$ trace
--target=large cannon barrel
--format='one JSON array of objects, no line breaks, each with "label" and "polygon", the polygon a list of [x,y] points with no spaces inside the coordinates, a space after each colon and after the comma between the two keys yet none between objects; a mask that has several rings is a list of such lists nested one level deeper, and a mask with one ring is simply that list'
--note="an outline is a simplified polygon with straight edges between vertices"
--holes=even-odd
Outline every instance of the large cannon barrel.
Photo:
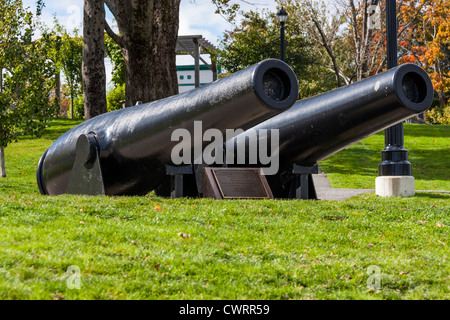
[{"label": "large cannon barrel", "polygon": [[[427,73],[421,68],[413,64],[403,64],[387,71],[354,83],[319,95],[296,102],[289,110],[263,122],[228,141],[227,148],[233,150],[235,159],[229,166],[239,166],[237,156],[239,150],[246,150],[244,166],[248,164],[251,136],[258,135],[263,128],[269,136],[273,129],[278,130],[279,138],[279,168],[277,177],[267,177],[271,181],[278,179],[280,173],[286,170],[292,170],[292,165],[311,166],[350,145],[381,130],[389,127],[426,110],[431,104],[433,97],[433,89],[431,81]],[[259,162],[255,166],[262,166]]]},{"label": "large cannon barrel", "polygon": [[[194,135],[194,121],[201,121],[204,130],[211,128],[219,129],[222,133],[229,129],[241,128],[245,130],[291,107],[296,100],[298,93],[298,84],[295,74],[288,65],[278,59],[267,59],[215,82],[190,91],[157,101],[134,106],[100,115],[84,122],[60,136],[42,156],[38,164],[37,177],[39,189],[42,194],[56,195],[66,193],[76,157],[86,157],[85,167],[91,162],[97,148],[105,195],[143,195],[157,187],[165,178],[165,164],[171,164],[171,150],[178,142],[172,141],[171,136],[174,130],[182,127]],[[197,144],[204,146],[204,142],[192,139],[192,149]],[[76,154],[83,148],[87,150],[85,155]]]}]

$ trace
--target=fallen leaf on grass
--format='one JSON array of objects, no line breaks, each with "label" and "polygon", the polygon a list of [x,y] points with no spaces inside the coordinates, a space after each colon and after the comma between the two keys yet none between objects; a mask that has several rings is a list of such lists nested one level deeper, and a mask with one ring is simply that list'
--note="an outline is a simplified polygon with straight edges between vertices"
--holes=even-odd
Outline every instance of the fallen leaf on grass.
[{"label": "fallen leaf on grass", "polygon": [[400,272],[399,275],[402,275],[409,274],[409,271],[405,271],[407,272]]},{"label": "fallen leaf on grass", "polygon": [[436,223],[437,228],[438,227],[441,227],[445,225],[441,223]]},{"label": "fallen leaf on grass", "polygon": [[182,237],[183,238],[189,238],[190,236],[190,234],[186,234],[186,233],[181,232],[177,234],[179,235],[178,236]]},{"label": "fallen leaf on grass", "polygon": [[155,208],[155,210],[161,210],[162,208],[158,205],[156,205]]},{"label": "fallen leaf on grass", "polygon": [[422,220],[418,220],[419,223],[423,224],[428,222],[429,221]]},{"label": "fallen leaf on grass", "polygon": [[367,248],[369,248],[373,247],[373,244],[369,244],[368,243]]}]

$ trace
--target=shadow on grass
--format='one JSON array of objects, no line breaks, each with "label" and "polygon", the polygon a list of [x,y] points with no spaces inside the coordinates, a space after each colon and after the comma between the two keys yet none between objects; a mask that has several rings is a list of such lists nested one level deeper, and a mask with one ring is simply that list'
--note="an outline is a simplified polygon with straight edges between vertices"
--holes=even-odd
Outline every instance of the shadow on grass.
[{"label": "shadow on grass", "polygon": [[[325,173],[341,174],[346,175],[350,174],[362,176],[378,176],[378,166],[381,161],[381,150],[374,150],[374,145],[370,146],[359,144],[355,144],[350,148],[345,149],[325,160],[320,162],[320,166]],[[450,149],[446,146],[436,146],[431,149],[426,149],[414,148],[411,144],[408,148],[408,159],[412,165],[412,175],[421,180],[450,180]]]},{"label": "shadow on grass", "polygon": [[321,161],[320,164],[325,173],[352,174],[366,176],[373,176],[378,174],[378,164],[381,160],[381,150],[377,152],[368,148],[358,144],[354,144],[351,148],[344,149],[325,160]]},{"label": "shadow on grass", "polygon": [[450,137],[450,125],[431,125],[411,124],[404,124],[404,136],[415,137],[436,137],[434,138]]},{"label": "shadow on grass", "polygon": [[450,194],[440,193],[416,192],[414,196],[415,197],[423,198],[438,199],[446,199],[450,200]]},{"label": "shadow on grass", "polygon": [[409,160],[412,165],[412,175],[423,180],[450,180],[450,161],[449,157],[450,153],[450,148],[436,148],[432,150],[414,150],[409,152]]}]

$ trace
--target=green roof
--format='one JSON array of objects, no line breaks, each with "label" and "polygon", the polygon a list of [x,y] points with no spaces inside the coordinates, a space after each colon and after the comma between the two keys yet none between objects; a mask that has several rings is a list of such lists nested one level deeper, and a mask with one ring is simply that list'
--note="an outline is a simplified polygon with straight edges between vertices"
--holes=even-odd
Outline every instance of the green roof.
[{"label": "green roof", "polygon": [[[176,67],[177,71],[194,71],[195,69],[195,65],[181,65]],[[205,65],[199,65],[200,70],[211,70]]]},{"label": "green roof", "polygon": [[[177,71],[194,71],[195,69],[195,65],[180,65],[176,67]],[[200,71],[201,70],[210,70],[207,65],[201,64],[199,66]],[[221,73],[221,69],[219,65],[218,70],[218,74],[220,74]]]}]

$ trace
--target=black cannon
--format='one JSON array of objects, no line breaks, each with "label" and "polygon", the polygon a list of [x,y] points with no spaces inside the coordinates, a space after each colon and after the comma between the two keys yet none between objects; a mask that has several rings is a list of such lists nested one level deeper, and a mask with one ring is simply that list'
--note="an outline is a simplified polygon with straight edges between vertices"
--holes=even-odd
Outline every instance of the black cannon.
[{"label": "black cannon", "polygon": [[[298,173],[313,173],[314,167],[318,162],[362,139],[424,111],[430,106],[433,98],[433,88],[430,78],[422,68],[412,64],[404,64],[387,71],[355,83],[309,98],[296,102],[289,110],[263,122],[228,141],[226,151],[232,152],[231,161],[229,156],[227,167],[239,167],[252,166],[261,167],[268,166],[259,161],[251,163],[249,151],[255,140],[261,140],[260,134],[263,130],[268,136],[263,143],[269,143],[271,131],[275,129],[279,137],[279,149],[270,151],[278,153],[279,167],[276,174],[266,176],[274,197],[287,198],[293,197],[292,193],[298,186],[299,180],[294,180]],[[245,154],[239,157],[239,150],[245,150]],[[293,189],[292,183],[298,184]],[[269,144],[266,149],[270,150]]]},{"label": "black cannon", "polygon": [[[227,129],[241,128],[247,129],[285,110],[293,105],[298,95],[298,82],[292,69],[282,61],[274,59],[268,59],[200,88],[150,103],[141,104],[101,115],[88,120],[65,133],[42,155],[37,168],[37,182],[41,194],[57,195],[66,193],[79,194],[133,195],[144,195],[162,183],[166,175],[166,165],[171,165],[171,151],[177,143],[170,138],[174,130],[182,128],[193,134],[195,121],[201,121],[204,130],[214,128],[223,132]],[[203,148],[204,142],[192,140],[191,148]]]}]

